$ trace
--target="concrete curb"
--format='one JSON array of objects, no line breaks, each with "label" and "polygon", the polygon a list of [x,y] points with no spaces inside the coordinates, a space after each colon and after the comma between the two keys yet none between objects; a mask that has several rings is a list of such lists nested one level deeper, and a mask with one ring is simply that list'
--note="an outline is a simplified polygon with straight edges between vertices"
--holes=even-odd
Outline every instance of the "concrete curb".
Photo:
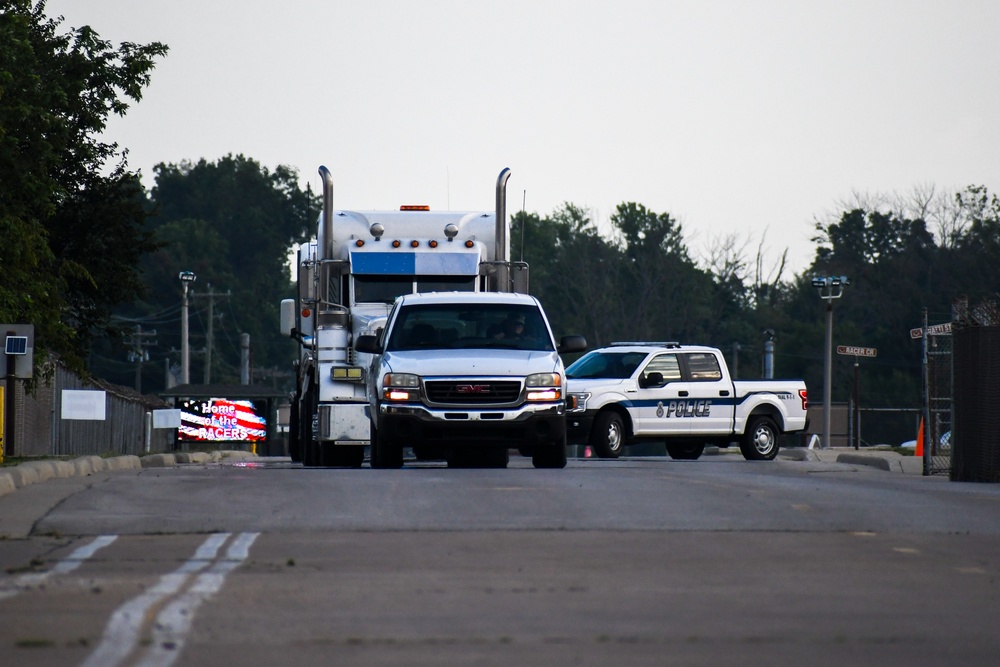
[{"label": "concrete curb", "polygon": [[864,465],[874,467],[889,472],[894,471],[889,460],[880,456],[872,456],[861,454],[849,454],[845,453],[837,455],[836,462],[841,463],[857,465]]},{"label": "concrete curb", "polygon": [[868,451],[861,450],[789,448],[780,450],[778,456],[787,460],[833,463],[858,466],[866,466],[888,472],[903,473],[910,475],[922,475],[923,471],[922,458],[902,455],[894,451],[873,449]]},{"label": "concrete curb", "polygon": [[17,488],[14,481],[13,476],[3,471],[0,475],[0,497],[14,492]]},{"label": "concrete curb", "polygon": [[171,467],[177,464],[176,457],[172,454],[153,454],[142,457],[141,462],[141,468],[166,467]]},{"label": "concrete curb", "polygon": [[249,452],[234,450],[226,451],[152,454],[141,457],[133,455],[124,455],[107,458],[91,455],[69,460],[50,459],[24,462],[15,466],[0,469],[0,496],[7,495],[22,487],[55,479],[88,476],[97,472],[137,470],[152,468],[172,467],[183,464],[201,464],[231,460],[257,459],[257,455]]},{"label": "concrete curb", "polygon": [[779,450],[778,457],[797,461],[819,461],[820,459],[814,450],[812,450],[805,448],[790,448]]}]

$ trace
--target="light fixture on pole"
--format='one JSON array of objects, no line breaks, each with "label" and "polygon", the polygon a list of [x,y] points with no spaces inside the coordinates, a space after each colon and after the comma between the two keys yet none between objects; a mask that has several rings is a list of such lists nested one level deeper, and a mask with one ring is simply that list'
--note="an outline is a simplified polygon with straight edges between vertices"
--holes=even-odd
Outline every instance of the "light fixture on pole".
[{"label": "light fixture on pole", "polygon": [[181,324],[182,331],[181,352],[181,384],[189,384],[190,381],[189,370],[190,355],[189,350],[189,332],[188,319],[189,297],[189,287],[196,279],[196,275],[190,271],[181,271],[178,276],[182,283],[182,292],[183,296],[182,301]]},{"label": "light fixture on pole", "polygon": [[830,448],[832,376],[832,339],[833,317],[833,300],[841,297],[846,286],[850,284],[850,279],[846,276],[827,276],[825,277],[813,277],[812,285],[818,289],[820,298],[826,301],[826,331],[824,365],[824,397],[823,420],[823,437],[821,448]]}]

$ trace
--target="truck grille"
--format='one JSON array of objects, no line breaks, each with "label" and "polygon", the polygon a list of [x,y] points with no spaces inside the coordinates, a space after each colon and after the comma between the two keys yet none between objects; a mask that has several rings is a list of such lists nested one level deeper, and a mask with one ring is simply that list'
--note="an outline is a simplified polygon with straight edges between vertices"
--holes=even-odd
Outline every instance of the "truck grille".
[{"label": "truck grille", "polygon": [[508,404],[516,402],[521,392],[521,381],[472,380],[425,381],[425,391],[429,402],[437,404],[456,405],[477,405]]}]

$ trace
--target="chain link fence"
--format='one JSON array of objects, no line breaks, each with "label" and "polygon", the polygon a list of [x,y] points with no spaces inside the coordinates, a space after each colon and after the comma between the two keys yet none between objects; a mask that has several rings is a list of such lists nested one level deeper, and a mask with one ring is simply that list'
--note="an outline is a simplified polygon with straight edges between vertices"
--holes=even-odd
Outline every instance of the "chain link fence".
[{"label": "chain link fence", "polygon": [[923,460],[925,475],[950,475],[952,463],[952,421],[954,396],[953,343],[950,324],[928,325],[926,311],[924,312],[923,340],[924,392],[923,419],[925,423]]}]

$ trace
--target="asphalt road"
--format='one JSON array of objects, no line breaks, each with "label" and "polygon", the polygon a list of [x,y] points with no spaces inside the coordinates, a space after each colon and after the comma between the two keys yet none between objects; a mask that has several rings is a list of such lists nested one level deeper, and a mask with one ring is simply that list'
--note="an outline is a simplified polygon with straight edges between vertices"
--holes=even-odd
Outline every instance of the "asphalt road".
[{"label": "asphalt road", "polygon": [[402,471],[309,469],[278,459],[101,473],[24,487],[0,500],[0,664],[6,665],[775,665],[994,665],[1000,652],[1000,486],[967,484],[824,461],[747,462],[727,454],[684,463],[667,459],[571,460],[566,470],[536,470],[517,457],[506,470],[453,469],[411,462]]}]

